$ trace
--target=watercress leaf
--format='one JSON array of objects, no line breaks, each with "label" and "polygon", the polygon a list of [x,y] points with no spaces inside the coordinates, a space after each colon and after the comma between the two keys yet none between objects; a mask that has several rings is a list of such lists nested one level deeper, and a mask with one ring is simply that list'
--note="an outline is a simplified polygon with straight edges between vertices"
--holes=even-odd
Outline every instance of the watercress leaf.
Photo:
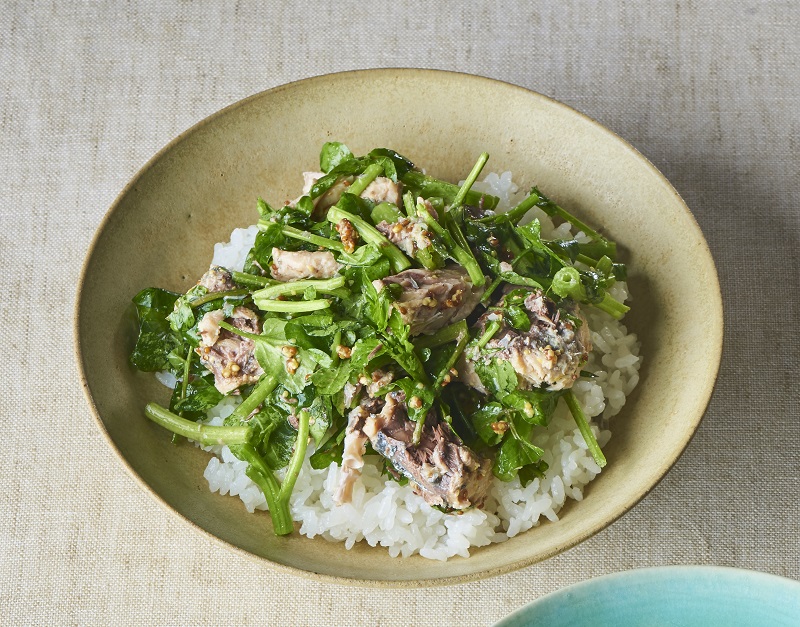
[{"label": "watercress leaf", "polygon": [[364,267],[365,274],[370,281],[383,278],[389,275],[391,270],[391,266],[389,260],[382,256],[380,259],[371,265]]},{"label": "watercress leaf", "polygon": [[329,354],[321,350],[314,348],[308,348],[303,353],[303,358],[311,357],[312,360],[318,365],[323,368],[329,368],[332,364],[332,359]]},{"label": "watercress leaf", "polygon": [[183,373],[185,362],[185,355],[182,347],[171,350],[166,357],[170,370],[174,373]]},{"label": "watercress leaf", "polygon": [[353,370],[358,371],[363,370],[369,361],[382,354],[384,350],[380,340],[374,337],[369,337],[360,339],[353,345],[349,361]]},{"label": "watercress leaf", "polygon": [[342,343],[347,346],[353,346],[356,342],[358,340],[354,329],[345,329],[342,336]]},{"label": "watercress leaf", "polygon": [[[175,401],[172,407],[173,411],[183,412],[185,418],[187,413],[196,414],[196,417],[204,417],[204,413],[218,404],[224,396],[213,384],[203,377],[196,377],[188,382],[186,389],[186,394],[185,398]],[[177,391],[179,386],[175,386]]]},{"label": "watercress leaf", "polygon": [[[263,323],[261,336],[248,336],[255,344],[254,354],[265,373],[274,375],[289,392],[299,395],[308,385],[317,366],[328,367],[332,364],[331,357],[326,352],[315,347],[314,342],[297,323],[277,318],[266,318]],[[293,356],[284,354],[285,346],[293,346],[295,351]],[[288,362],[290,357],[297,362],[289,371]]]},{"label": "watercress leaf", "polygon": [[[452,203],[461,187],[424,174],[416,170],[410,170],[401,176],[402,182],[418,196],[425,198],[441,198],[447,205]],[[470,190],[464,200],[465,204],[481,206],[487,209],[494,209],[500,201],[498,197]]]},{"label": "watercress leaf", "polygon": [[308,349],[313,348],[318,349],[323,347],[328,348],[325,342],[320,340],[316,337],[312,337],[307,331],[307,327],[296,319],[289,321],[283,321],[283,327],[281,335],[274,338],[276,342],[290,343],[300,349]]},{"label": "watercress leaf", "polygon": [[256,236],[253,247],[248,253],[244,266],[244,272],[257,275],[268,272],[272,258],[272,247],[285,249],[287,245],[287,238],[283,235],[280,224],[272,221],[262,223],[261,229]]},{"label": "watercress leaf", "polygon": [[528,277],[522,275],[513,271],[502,271],[498,272],[498,276],[504,281],[512,285],[528,286],[540,289],[544,289],[540,282]]},{"label": "watercress leaf", "polygon": [[499,397],[502,397],[516,390],[518,385],[517,375],[512,364],[506,360],[492,359],[485,362],[479,361],[475,363],[475,369],[478,376],[485,387],[493,394]]},{"label": "watercress leaf", "polygon": [[[304,217],[311,215],[314,210],[314,205],[313,201],[310,196],[305,195],[299,198],[295,206],[298,210],[304,214]],[[293,222],[298,222],[298,220],[294,220]],[[286,220],[285,223],[290,224]]]},{"label": "watercress leaf", "polygon": [[390,307],[392,301],[390,292],[385,288],[378,292],[369,277],[365,271],[360,271],[358,276],[361,286],[361,291],[366,303],[366,314],[370,323],[379,331],[385,330],[388,324]]},{"label": "watercress leaf", "polygon": [[261,337],[273,344],[285,344],[287,341],[286,327],[288,321],[280,318],[272,317],[264,318],[262,325],[262,330]]},{"label": "watercress leaf", "polygon": [[514,437],[512,433],[508,432],[500,446],[500,449],[494,463],[493,470],[494,475],[503,481],[511,481],[517,474],[520,469],[531,464],[537,463],[541,457],[542,451],[536,447]]},{"label": "watercress leaf", "polygon": [[309,192],[309,196],[313,199],[320,197],[332,187],[339,179],[360,174],[368,164],[363,160],[352,157],[341,161],[326,174],[314,183]]},{"label": "watercress leaf", "polygon": [[528,332],[531,326],[531,322],[525,308],[519,305],[511,305],[505,308],[504,313],[505,320],[514,328],[523,332]]},{"label": "watercress leaf", "polygon": [[571,262],[575,262],[580,251],[579,243],[574,239],[572,240],[555,240],[549,241],[550,245],[559,249],[569,258]]},{"label": "watercress leaf", "polygon": [[255,344],[254,354],[259,364],[266,374],[279,376],[285,370],[284,363],[285,359],[278,349],[267,342],[257,342]]},{"label": "watercress leaf", "polygon": [[259,447],[259,452],[261,452],[266,463],[274,470],[282,468],[288,464],[292,454],[297,435],[296,431],[287,421],[284,416],[276,425],[270,434],[268,440]]},{"label": "watercress leaf", "polygon": [[325,396],[317,395],[307,410],[311,416],[309,428],[309,433],[317,446],[321,443],[332,422],[332,404],[329,396]]},{"label": "watercress leaf", "polygon": [[397,182],[398,178],[397,170],[393,161],[387,157],[381,156],[374,157],[374,162],[380,164],[383,170],[384,175],[392,180],[392,181]]},{"label": "watercress leaf", "polygon": [[359,247],[352,253],[341,252],[336,259],[340,263],[350,266],[371,266],[383,258],[383,257],[378,247],[372,244],[367,244]]},{"label": "watercress leaf", "polygon": [[549,466],[544,460],[539,460],[538,462],[525,466],[518,471],[518,476],[523,487],[527,486],[535,478],[543,479]]},{"label": "watercress leaf", "polygon": [[302,325],[308,333],[311,329],[311,328],[324,330],[328,330],[333,326],[335,331],[337,323],[334,323],[333,316],[328,312],[319,312],[300,316],[293,319],[294,324]]},{"label": "watercress leaf", "polygon": [[[246,423],[252,428],[252,444],[259,450],[265,450],[269,445],[269,440],[270,436],[280,424],[286,422],[285,414],[277,408],[268,404],[264,404],[261,409],[250,418]],[[232,420],[226,419],[225,424],[228,424]]]},{"label": "watercress leaf", "polygon": [[505,406],[517,410],[518,414],[529,424],[544,425],[548,424],[556,407],[560,394],[556,392],[550,392],[542,390],[516,390],[500,398],[500,402]]},{"label": "watercress leaf", "polygon": [[312,376],[311,380],[319,394],[326,395],[331,395],[342,389],[349,379],[352,369],[352,365],[349,360],[342,360],[333,368],[325,368],[317,370]]},{"label": "watercress leaf", "polygon": [[545,259],[549,264],[548,275],[553,273],[564,266],[564,262],[541,240],[541,226],[538,219],[535,219],[526,224],[517,226],[515,229],[517,234],[521,236],[525,243],[527,249],[533,249],[536,253],[542,257],[540,263],[544,263]]},{"label": "watercress leaf", "polygon": [[265,201],[260,196],[257,200],[257,209],[262,219],[267,219],[275,213],[275,210]]},{"label": "watercress leaf", "polygon": [[518,470],[528,462],[522,459],[522,448],[518,441],[509,434],[503,440],[493,464],[493,474],[499,479],[506,482],[512,481],[517,474]]},{"label": "watercress leaf", "polygon": [[368,199],[357,196],[351,193],[344,193],[337,204],[338,207],[347,212],[360,217],[369,222],[374,203]]},{"label": "watercress leaf", "polygon": [[430,386],[423,385],[412,379],[405,377],[393,383],[404,392],[406,397],[406,404],[409,418],[415,422],[424,421],[436,398],[434,391]]},{"label": "watercress leaf", "polygon": [[405,157],[390,149],[382,148],[378,148],[373,150],[369,153],[369,157],[374,158],[382,157],[387,158],[392,162],[393,166],[392,170],[385,169],[386,172],[393,171],[396,177],[394,180],[401,178],[408,172],[414,169],[414,164]]},{"label": "watercress leaf", "polygon": [[310,458],[310,463],[313,468],[318,470],[329,467],[332,462],[341,465],[343,453],[343,444],[346,433],[346,425],[342,425],[333,436],[316,451]]},{"label": "watercress leaf", "polygon": [[[388,354],[418,383],[423,384],[429,382],[426,373],[412,343],[408,340],[410,329],[402,320],[402,318],[396,309],[392,308],[388,320],[388,331],[383,331],[376,329],[379,337]],[[379,296],[388,291],[385,287]]]},{"label": "watercress leaf", "polygon": [[171,329],[167,317],[173,310],[178,294],[157,288],[147,288],[136,295],[133,300],[137,313],[139,328],[137,340],[130,357],[131,364],[141,371],[151,372],[166,369],[169,364],[167,357],[172,350],[180,345],[180,340]]},{"label": "watercress leaf", "polygon": [[176,300],[175,307],[171,313],[166,317],[169,321],[170,327],[175,332],[180,333],[194,326],[195,322],[195,317],[192,308],[185,297],[181,297]]},{"label": "watercress leaf", "polygon": [[263,323],[261,336],[254,340],[255,344],[254,354],[259,364],[266,373],[280,377],[285,371],[285,357],[281,351],[281,347],[287,344],[285,333],[286,320],[274,318],[266,318]]},{"label": "watercress leaf", "polygon": [[334,168],[344,161],[353,158],[353,154],[345,144],[338,142],[326,142],[322,147],[320,154],[320,169],[327,174]]},{"label": "watercress leaf", "polygon": [[495,446],[503,439],[503,430],[494,431],[492,425],[502,422],[507,412],[500,403],[495,402],[491,402],[472,414],[469,418],[474,429],[482,441],[489,446]]},{"label": "watercress leaf", "polygon": [[517,226],[517,232],[521,234],[524,238],[533,244],[537,245],[543,245],[541,238],[541,225],[538,219],[533,219],[533,220],[523,225]]}]

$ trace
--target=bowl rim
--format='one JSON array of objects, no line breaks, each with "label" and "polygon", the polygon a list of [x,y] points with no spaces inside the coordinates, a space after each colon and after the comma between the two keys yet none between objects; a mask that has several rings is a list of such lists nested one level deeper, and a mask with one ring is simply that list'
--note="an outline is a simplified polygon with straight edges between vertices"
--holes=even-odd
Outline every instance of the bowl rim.
[{"label": "bowl rim", "polygon": [[[205,117],[177,135],[145,162],[116,196],[98,225],[88,248],[79,274],[73,312],[73,346],[80,383],[95,422],[114,453],[139,486],[172,514],[207,537],[241,556],[279,571],[338,585],[377,588],[414,588],[447,586],[496,577],[547,560],[576,546],[612,524],[634,507],[658,485],[682,455],[696,433],[707,409],[717,382],[722,355],[724,322],[722,296],[715,262],[702,230],[682,197],[658,168],[626,140],[592,118],[568,105],[531,89],[505,81],[484,76],[448,70],[399,67],[359,69],[316,75],[282,84],[256,93],[234,102]],[[529,98],[538,99],[580,118],[596,130],[605,134],[643,162],[678,202],[700,242],[713,270],[711,289],[717,324],[711,328],[717,332],[713,340],[715,363],[711,364],[713,373],[698,400],[691,422],[687,426],[692,427],[670,459],[666,460],[656,481],[638,492],[617,511],[578,534],[568,542],[556,545],[536,556],[523,558],[477,572],[432,579],[408,580],[360,579],[324,574],[279,563],[241,548],[211,533],[175,509],[153,490],[133,468],[112,439],[101,418],[89,386],[80,341],[81,314],[83,289],[91,259],[113,216],[129,193],[160,159],[188,137],[223,116],[260,98],[302,85],[316,82],[335,81],[341,78],[358,75],[387,76],[444,76],[517,90]]]},{"label": "bowl rim", "polygon": [[785,576],[754,569],[710,564],[672,564],[659,566],[635,568],[611,572],[579,581],[550,592],[523,605],[495,623],[493,627],[514,627],[532,611],[571,593],[589,591],[596,587],[610,584],[615,586],[630,580],[640,582],[644,579],[649,586],[680,578],[693,579],[700,577],[712,577],[726,584],[736,583],[742,580],[752,583],[773,585],[800,593],[800,581]]}]

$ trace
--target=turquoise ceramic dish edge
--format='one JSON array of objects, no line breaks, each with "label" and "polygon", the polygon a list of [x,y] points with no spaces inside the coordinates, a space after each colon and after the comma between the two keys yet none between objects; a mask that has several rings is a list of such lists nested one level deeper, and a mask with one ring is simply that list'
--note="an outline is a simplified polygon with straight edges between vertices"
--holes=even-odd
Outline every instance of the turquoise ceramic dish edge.
[{"label": "turquoise ceramic dish edge", "polygon": [[790,579],[757,571],[715,566],[668,566],[624,571],[585,581],[554,592],[532,602],[497,623],[496,627],[563,627],[581,625],[625,627],[695,627],[734,626],[738,625],[779,627],[800,625],[800,582]]}]

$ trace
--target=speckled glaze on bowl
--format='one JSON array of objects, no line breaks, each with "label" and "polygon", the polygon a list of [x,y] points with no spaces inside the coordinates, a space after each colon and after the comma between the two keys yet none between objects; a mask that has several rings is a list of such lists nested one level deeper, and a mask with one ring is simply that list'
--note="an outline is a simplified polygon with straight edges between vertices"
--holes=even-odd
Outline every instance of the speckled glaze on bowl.
[{"label": "speckled glaze on bowl", "polygon": [[669,566],[619,572],[575,584],[533,601],[496,624],[495,627],[572,627],[578,625],[590,625],[594,627],[630,627],[653,626],[686,627],[725,627],[742,626],[797,627],[800,614],[800,582],[790,579],[757,571],[713,566]]},{"label": "speckled glaze on bowl", "polygon": [[[721,354],[722,308],[715,266],[699,227],[675,190],[643,156],[609,130],[562,104],[519,87],[479,77],[439,71],[391,69],[350,72],[307,79],[258,94],[222,110],[176,138],[144,166],[120,194],[103,221],[87,255],[76,303],[76,351],[84,390],[101,429],[134,477],[157,499],[197,529],[270,566],[339,583],[407,587],[449,584],[497,575],[556,555],[601,530],[637,503],[668,471],[694,434],[712,392]],[[585,500],[567,504],[558,523],[546,523],[506,542],[474,551],[469,559],[456,558],[444,563],[419,558],[391,559],[384,549],[360,545],[347,552],[341,544],[299,536],[275,538],[267,514],[248,515],[238,499],[210,493],[202,474],[208,455],[191,446],[172,446],[168,433],[144,418],[143,407],[150,399],[166,403],[168,392],[150,375],[136,372],[127,361],[136,334],[131,299],[143,287],[158,286],[184,292],[208,267],[214,242],[227,240],[232,228],[253,223],[258,195],[276,204],[297,195],[303,170],[315,169],[321,144],[330,140],[344,141],[357,155],[380,145],[398,150],[435,175],[452,181],[464,176],[484,149],[492,155],[486,171],[511,170],[522,187],[538,184],[543,191],[617,241],[628,264],[635,306],[626,323],[641,336],[644,359],[639,386],[613,423],[614,435],[606,450],[609,466],[587,489]]]}]

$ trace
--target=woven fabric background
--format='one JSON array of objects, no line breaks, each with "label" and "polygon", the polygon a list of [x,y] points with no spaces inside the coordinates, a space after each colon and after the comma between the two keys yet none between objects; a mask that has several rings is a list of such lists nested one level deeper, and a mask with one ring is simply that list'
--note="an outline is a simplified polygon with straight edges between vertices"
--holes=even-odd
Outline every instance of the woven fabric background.
[{"label": "woven fabric background", "polygon": [[[129,624],[488,625],[536,597],[587,578],[636,567],[697,563],[745,567],[800,579],[800,410],[796,375],[800,361],[798,237],[800,230],[800,4],[792,1],[544,2],[340,2],[326,4],[281,2],[0,2],[0,343],[2,354],[0,453],[0,622],[7,624]],[[349,69],[399,66],[451,69],[504,80],[547,94],[584,112],[631,142],[664,172],[695,213],[718,264],[726,311],[725,349],[717,387],[704,423],[678,464],[647,498],[611,527],[563,555],[510,575],[450,588],[415,591],[383,591],[342,588],[276,573],[205,539],[163,509],[130,478],[95,425],[79,386],[73,357],[71,321],[78,272],[94,232],[117,193],[149,157],[180,132],[215,111],[252,93],[308,76]]]}]

